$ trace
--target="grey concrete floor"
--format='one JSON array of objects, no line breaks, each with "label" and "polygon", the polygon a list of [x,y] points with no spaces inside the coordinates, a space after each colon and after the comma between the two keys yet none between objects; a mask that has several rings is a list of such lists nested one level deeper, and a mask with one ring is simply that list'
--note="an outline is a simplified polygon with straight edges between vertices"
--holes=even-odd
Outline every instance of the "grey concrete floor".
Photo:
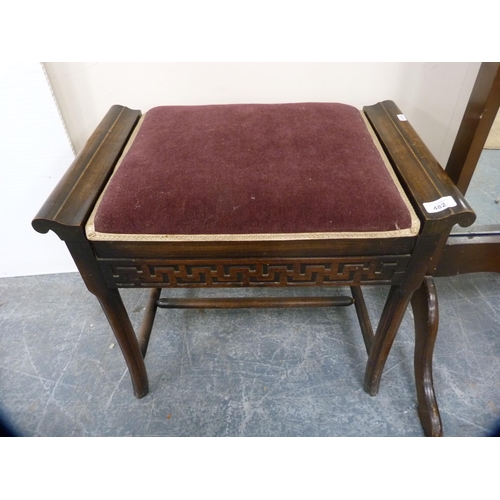
[{"label": "grey concrete floor", "polygon": [[[0,279],[0,414],[21,436],[423,436],[417,413],[413,371],[413,318],[408,310],[387,362],[378,396],[372,398],[362,390],[366,355],[354,308],[214,311],[158,310],[146,361],[150,382],[150,393],[140,401],[134,397],[123,358],[97,300],[88,292],[78,273]],[[445,436],[487,436],[500,424],[500,275],[492,272],[436,279],[440,313],[440,327],[434,355],[434,380]],[[497,174],[500,156],[498,151],[484,151],[466,197],[478,214],[478,225],[499,222],[500,178]],[[135,326],[139,325],[146,300],[146,291],[124,289],[123,296]],[[372,320],[375,325],[388,290],[369,286],[365,291]],[[308,294],[310,290],[276,291],[238,290],[237,294],[278,293]],[[346,293],[341,289],[325,290],[321,293]]]},{"label": "grey concrete floor", "polygon": [[[0,279],[0,409],[17,434],[24,436],[423,436],[417,415],[413,371],[413,315],[408,311],[389,357],[378,396],[370,397],[362,389],[366,353],[353,308],[262,310],[159,310],[146,359],[150,380],[150,393],[140,401],[133,396],[129,376],[119,349],[96,299],[87,291],[78,273]],[[500,418],[500,275],[486,273],[436,279],[440,308],[440,328],[434,356],[434,381],[446,436],[485,436],[492,432]],[[147,295],[143,290],[123,290],[123,295],[135,325],[139,323]],[[386,294],[386,287],[369,287],[365,290],[373,321],[377,317]],[[238,294],[269,293],[265,291],[242,291]],[[344,293],[341,288],[323,293]]]}]

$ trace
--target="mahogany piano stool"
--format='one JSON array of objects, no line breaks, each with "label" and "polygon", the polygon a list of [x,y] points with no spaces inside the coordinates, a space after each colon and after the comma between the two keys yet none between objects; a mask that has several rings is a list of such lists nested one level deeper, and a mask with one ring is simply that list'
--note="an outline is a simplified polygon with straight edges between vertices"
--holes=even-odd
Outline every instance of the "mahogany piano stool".
[{"label": "mahogany piano stool", "polygon": [[[432,275],[452,227],[457,223],[464,227],[472,224],[476,216],[394,102],[388,100],[359,110],[347,104],[329,103],[255,104],[154,107],[145,114],[119,105],[112,106],[33,221],[33,226],[40,234],[53,230],[66,244],[89,291],[98,298],[123,353],[130,374],[135,395],[140,399],[148,393],[148,378],[144,360],[157,307],[175,308],[314,307],[355,306],[368,356],[364,382],[364,391],[376,396],[384,366],[408,304],[413,307],[416,336],[414,366],[419,416],[425,435],[442,436],[442,426],[432,381],[432,356],[438,328],[438,303]],[[168,298],[168,288],[295,287],[347,287],[353,296],[257,298]],[[140,331],[136,337],[118,289],[123,288],[152,289]],[[389,285],[389,294],[374,333],[361,288],[370,285]]]}]

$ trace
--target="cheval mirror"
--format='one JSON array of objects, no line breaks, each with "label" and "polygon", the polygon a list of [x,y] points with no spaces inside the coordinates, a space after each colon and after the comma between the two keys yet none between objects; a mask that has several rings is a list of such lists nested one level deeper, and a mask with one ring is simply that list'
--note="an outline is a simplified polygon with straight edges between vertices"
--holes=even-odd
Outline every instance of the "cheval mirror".
[{"label": "cheval mirror", "polygon": [[477,272],[500,272],[500,177],[498,173],[500,166],[500,62],[485,62],[481,65],[452,150],[446,167],[446,171],[461,193],[467,196],[478,217],[475,223],[466,229],[456,227],[451,233],[434,276],[449,276]]}]

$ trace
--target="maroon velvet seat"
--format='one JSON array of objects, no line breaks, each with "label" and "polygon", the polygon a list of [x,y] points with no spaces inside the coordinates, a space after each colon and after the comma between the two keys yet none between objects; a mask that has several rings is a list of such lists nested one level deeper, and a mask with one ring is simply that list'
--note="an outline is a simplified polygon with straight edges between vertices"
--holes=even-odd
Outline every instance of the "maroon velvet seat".
[{"label": "maroon velvet seat", "polygon": [[156,107],[146,113],[133,138],[88,227],[89,239],[126,239],[133,235],[149,235],[150,239],[246,239],[288,239],[299,234],[306,238],[331,237],[338,233],[374,233],[390,237],[417,234],[419,223],[374,135],[360,111],[349,105],[330,103],[307,103],[303,104]]},{"label": "maroon velvet seat", "polygon": [[[413,306],[416,338],[414,364],[419,416],[426,436],[443,434],[432,382],[432,354],[438,326],[437,300],[432,275],[453,224],[471,225],[476,216],[393,101],[387,101],[359,110],[347,105],[332,103],[259,104],[155,107],[145,114],[118,105],[111,108],[32,223],[38,232],[54,231],[65,241],[90,292],[98,298],[123,353],[137,398],[149,393],[145,356],[157,307],[315,307],[355,305],[368,356],[363,387],[371,395],[377,394],[384,365],[408,305]],[[170,288],[249,287],[272,287],[337,286],[350,288],[352,296],[226,299],[159,297]],[[122,288],[151,288],[142,327],[136,336],[118,289]],[[366,285],[389,285],[389,294],[374,333],[361,290]]]}]

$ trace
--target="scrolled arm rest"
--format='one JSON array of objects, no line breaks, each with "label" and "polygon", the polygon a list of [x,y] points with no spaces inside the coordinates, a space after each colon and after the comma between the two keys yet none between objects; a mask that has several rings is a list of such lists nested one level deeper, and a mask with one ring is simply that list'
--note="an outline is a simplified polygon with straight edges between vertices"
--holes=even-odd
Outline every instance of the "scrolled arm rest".
[{"label": "scrolled arm rest", "polygon": [[95,203],[111,175],[116,164],[141,115],[140,111],[132,110],[122,106],[116,105],[111,107],[94,132],[46,201],[32,222],[33,229],[41,233],[46,233],[51,229],[62,239],[70,238],[74,231],[82,228],[86,222]]},{"label": "scrolled arm rest", "polygon": [[463,196],[453,183],[394,102],[390,101],[384,101],[371,106],[364,107],[363,110],[379,139],[405,190],[412,201],[418,215],[423,223],[441,222],[451,226],[458,224],[464,228],[470,225],[476,220],[476,215]]}]

